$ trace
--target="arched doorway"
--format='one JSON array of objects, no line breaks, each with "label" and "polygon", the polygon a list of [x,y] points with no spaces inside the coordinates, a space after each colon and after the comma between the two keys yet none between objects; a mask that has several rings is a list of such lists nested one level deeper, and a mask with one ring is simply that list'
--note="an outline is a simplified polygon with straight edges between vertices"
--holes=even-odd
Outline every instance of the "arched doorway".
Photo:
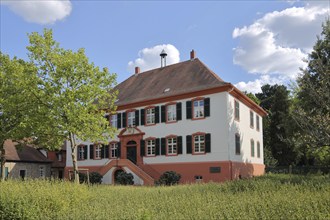
[{"label": "arched doorway", "polygon": [[126,147],[127,151],[126,152],[126,158],[128,159],[135,164],[136,164],[137,160],[137,145],[135,141],[129,141],[128,143],[127,141]]}]

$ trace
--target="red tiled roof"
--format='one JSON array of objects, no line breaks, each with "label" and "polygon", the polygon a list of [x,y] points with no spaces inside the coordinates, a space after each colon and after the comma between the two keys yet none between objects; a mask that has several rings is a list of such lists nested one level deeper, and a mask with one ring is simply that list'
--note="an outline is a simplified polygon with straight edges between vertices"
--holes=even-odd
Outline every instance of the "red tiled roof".
[{"label": "red tiled roof", "polygon": [[148,71],[133,75],[115,87],[119,91],[118,100],[115,104],[119,106],[151,99],[160,98],[181,94],[188,93],[211,88],[220,87],[229,84],[225,82],[213,72],[203,63],[197,58],[195,59]]},{"label": "red tiled roof", "polygon": [[43,163],[47,163],[52,162],[52,161],[46,158],[41,152],[34,148],[29,146],[18,146],[18,144],[11,141],[12,140],[6,140],[4,144],[5,153],[5,157],[8,162],[24,162]]}]

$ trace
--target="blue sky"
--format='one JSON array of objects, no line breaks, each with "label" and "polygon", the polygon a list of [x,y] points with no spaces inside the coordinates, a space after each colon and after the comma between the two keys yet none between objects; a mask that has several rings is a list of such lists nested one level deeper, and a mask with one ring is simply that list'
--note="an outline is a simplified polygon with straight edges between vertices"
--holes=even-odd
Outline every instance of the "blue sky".
[{"label": "blue sky", "polygon": [[55,40],[59,42],[61,47],[74,50],[84,47],[87,55],[97,66],[107,67],[118,75],[117,81],[121,82],[131,75],[135,66],[140,66],[142,71],[159,67],[160,63],[159,53],[164,47],[168,54],[167,60],[168,64],[189,60],[189,54],[192,49],[196,50],[197,57],[224,80],[233,84],[242,90],[258,92],[263,84],[286,83],[296,78],[300,68],[306,65],[301,59],[306,58],[321,31],[321,24],[329,14],[329,0],[319,1],[181,1],[71,1],[23,1],[19,0],[11,1],[1,1],[1,26],[0,42],[1,52],[27,60],[27,49],[28,41],[27,34],[36,31],[41,33],[44,27],[53,29]]}]

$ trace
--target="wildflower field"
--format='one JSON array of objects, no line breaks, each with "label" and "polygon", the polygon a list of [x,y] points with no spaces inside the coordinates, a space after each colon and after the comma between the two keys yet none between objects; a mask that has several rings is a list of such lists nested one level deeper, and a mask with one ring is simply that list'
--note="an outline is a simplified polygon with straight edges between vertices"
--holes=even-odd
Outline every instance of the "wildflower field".
[{"label": "wildflower field", "polygon": [[0,219],[330,219],[330,175],[309,175],[305,176],[277,174],[269,174],[264,176],[251,179],[233,181],[220,184],[216,183],[185,185],[166,187],[147,187],[96,185],[92,186],[82,185],[77,186],[69,182],[60,182],[36,180],[20,181],[9,180],[4,182],[0,182]]}]

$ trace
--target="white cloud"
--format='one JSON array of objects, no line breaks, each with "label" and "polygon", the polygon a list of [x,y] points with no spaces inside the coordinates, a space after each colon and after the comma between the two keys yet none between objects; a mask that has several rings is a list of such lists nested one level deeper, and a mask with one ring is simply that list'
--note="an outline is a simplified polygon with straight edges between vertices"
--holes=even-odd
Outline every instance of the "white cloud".
[{"label": "white cloud", "polygon": [[287,81],[285,79],[280,79],[275,77],[271,77],[268,75],[262,75],[260,78],[255,80],[256,81],[251,81],[247,82],[247,83],[242,81],[234,85],[242,91],[245,91],[253,93],[260,93],[261,91],[261,87],[266,84],[274,85],[277,84],[281,84],[283,80]]},{"label": "white cloud", "polygon": [[172,64],[177,63],[180,61],[180,54],[177,48],[174,46],[170,44],[165,44],[161,45],[157,45],[153,47],[149,48],[145,48],[139,51],[138,54],[139,59],[138,57],[135,61],[129,61],[128,66],[129,72],[133,72],[134,68],[138,66],[139,68],[140,66],[141,72],[143,72],[152,69],[158,68],[162,65],[161,64],[160,54],[163,49],[166,51],[167,55],[166,60],[166,64],[168,65]]},{"label": "white cloud", "polygon": [[268,83],[273,84],[275,83],[282,84],[290,80],[295,79],[300,71],[299,68],[306,68],[306,63],[302,60],[307,58],[316,40],[316,36],[320,34],[322,29],[321,26],[329,12],[328,7],[325,7],[325,3],[321,1],[313,1],[309,2],[304,2],[304,7],[296,7],[292,6],[281,11],[274,11],[266,14],[261,18],[257,20],[251,25],[240,28],[235,28],[233,32],[233,38],[239,39],[239,43],[237,47],[233,49],[234,53],[233,62],[241,67],[250,73],[261,75],[258,80],[247,82],[240,82],[236,85],[244,90],[253,91],[260,91],[260,86]]},{"label": "white cloud", "polygon": [[29,1],[23,0],[14,0],[10,1],[1,1],[1,4],[7,5],[13,12],[23,17],[26,21],[41,24],[54,24],[57,20],[61,20],[68,16],[71,12],[72,8],[72,3],[68,0],[37,0],[33,1],[33,0]]}]

